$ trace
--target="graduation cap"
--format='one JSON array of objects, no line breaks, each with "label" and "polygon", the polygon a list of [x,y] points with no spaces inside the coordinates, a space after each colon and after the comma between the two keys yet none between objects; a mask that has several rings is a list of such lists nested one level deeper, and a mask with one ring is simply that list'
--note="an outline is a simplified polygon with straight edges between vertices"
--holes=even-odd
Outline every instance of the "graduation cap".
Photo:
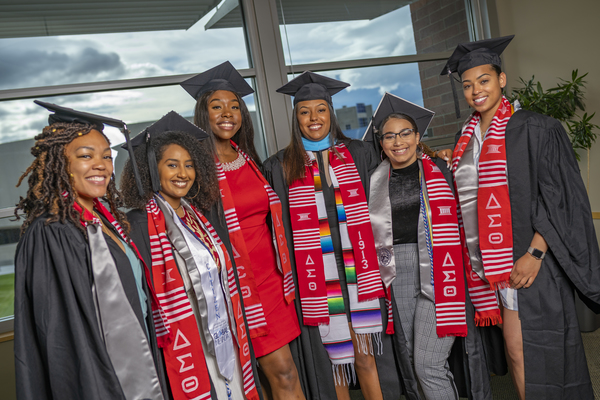
[{"label": "graduation cap", "polygon": [[418,131],[422,137],[425,133],[435,114],[435,112],[415,104],[390,93],[386,92],[379,104],[368,127],[363,140],[369,142],[373,142],[375,149],[379,151],[379,135],[383,133],[378,131],[382,122],[391,114],[395,113],[407,115],[412,118],[416,125]]},{"label": "graduation cap", "polygon": [[[112,118],[80,111],[50,103],[34,100],[35,103],[55,113],[49,115],[48,121],[49,125],[57,122],[74,123],[87,124],[92,125],[97,131],[103,131],[105,124],[114,127],[119,128],[124,135],[127,143],[131,142],[130,141],[129,131],[125,122]],[[129,147],[129,155],[133,162],[137,185],[140,195],[144,194],[143,187],[139,178],[139,174],[132,149]]]},{"label": "graduation cap", "polygon": [[[153,192],[158,192],[161,188],[155,151],[151,143],[153,139],[162,134],[169,131],[184,132],[189,134],[200,141],[208,138],[208,134],[203,130],[196,126],[174,111],[171,111],[159,120],[146,128],[130,141],[121,147],[127,149],[132,154],[130,147],[134,149],[146,142],[147,157],[152,188]],[[137,164],[134,167],[134,174],[141,187],[141,180],[137,171]],[[135,160],[132,156],[132,161],[135,165]]]},{"label": "graduation cap", "polygon": [[225,62],[180,83],[180,84],[191,96],[197,100],[204,93],[209,91],[224,90],[236,93],[241,97],[255,92],[229,61]]},{"label": "graduation cap", "polygon": [[331,97],[350,85],[350,84],[314,73],[310,71],[306,71],[275,91],[288,95],[294,96],[294,106],[299,102],[309,100],[316,100],[321,99],[325,100],[332,106]]},{"label": "graduation cap", "polygon": [[500,56],[505,49],[514,37],[513,35],[497,38],[487,39],[474,42],[462,43],[458,45],[442,70],[441,75],[448,75],[451,81],[457,118],[460,118],[460,111],[454,81],[452,77],[452,72],[457,72],[460,76],[466,71],[477,66],[489,64],[501,66],[501,61]]}]

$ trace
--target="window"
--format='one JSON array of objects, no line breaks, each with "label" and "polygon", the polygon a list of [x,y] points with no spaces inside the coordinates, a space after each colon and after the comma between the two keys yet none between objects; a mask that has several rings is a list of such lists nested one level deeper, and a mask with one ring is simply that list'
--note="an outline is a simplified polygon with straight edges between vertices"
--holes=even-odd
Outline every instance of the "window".
[{"label": "window", "polygon": [[[16,180],[32,159],[29,153],[33,138],[45,124],[47,113],[30,99],[37,98],[125,120],[134,134],[172,109],[187,117],[192,117],[194,101],[177,83],[228,59],[248,79],[258,93],[245,97],[255,124],[257,149],[261,157],[268,157],[267,142],[271,153],[287,144],[289,128],[288,100],[274,93],[287,75],[312,70],[349,82],[352,86],[332,98],[337,116],[344,109],[340,123],[350,137],[361,138],[383,94],[388,91],[437,112],[426,139],[431,146],[448,146],[460,124],[454,114],[448,78],[439,75],[448,53],[457,43],[470,40],[479,31],[473,27],[483,16],[471,19],[470,0],[355,0],[307,1],[181,0],[176,8],[167,0],[139,1],[134,8],[126,2],[99,2],[61,3],[48,0],[45,8],[10,1],[11,10],[19,13],[19,20],[2,19],[0,26],[0,154],[4,172],[0,177],[0,228],[0,247],[7,257],[0,256],[0,303],[12,297],[11,278],[3,278],[7,269],[3,263],[14,255],[14,234],[20,225],[9,218],[19,195],[23,195],[26,183],[15,190]],[[118,156],[115,162],[118,177],[126,156]],[[110,131],[113,145],[123,140],[119,132]],[[277,6],[278,20],[270,17],[272,3]],[[278,27],[281,37],[270,43]],[[48,18],[50,8],[54,17]]]},{"label": "window", "polygon": [[[17,3],[10,7],[10,11],[19,15],[13,22],[3,20],[0,26],[0,51],[2,62],[2,73],[0,77],[0,89],[7,89],[162,76],[197,73],[227,60],[237,68],[249,68],[249,62],[242,26],[220,29],[205,29],[218,12],[219,0],[180,0],[175,7],[167,0],[148,2],[137,2],[137,7],[127,2],[95,2],[68,3],[54,2],[50,13],[47,7],[34,7],[28,3]],[[239,7],[233,14],[241,18]],[[227,43],[227,49],[223,48],[222,43]]]},{"label": "window", "polygon": [[[47,2],[49,7],[34,7],[16,2],[11,6],[11,12],[18,13],[19,19],[4,19],[0,27],[0,58],[2,66],[0,78],[0,165],[4,172],[0,177],[0,334],[7,329],[1,319],[13,315],[14,266],[13,261],[21,221],[12,221],[13,207],[27,191],[27,180],[15,189],[18,178],[33,160],[30,152],[35,136],[47,125],[48,111],[33,103],[33,98],[81,110],[122,119],[134,135],[171,110],[192,119],[195,102],[177,83],[195,74],[228,60],[238,69],[249,69],[251,63],[238,0],[181,0],[176,7],[166,0],[158,0],[153,2],[123,3],[84,2],[74,3]],[[257,151],[263,159],[267,154],[257,97],[251,94],[245,98],[254,123]],[[107,127],[105,131],[118,155],[115,160],[115,174],[118,182],[127,155],[118,147],[125,139],[117,129]],[[227,8],[230,17],[241,21],[234,27],[211,28]],[[254,86],[252,74],[246,73],[250,84]]]},{"label": "window", "polygon": [[[456,120],[449,79],[440,74],[448,54],[459,42],[471,41],[470,11],[465,8],[470,2],[462,0],[441,0],[433,3],[427,0],[381,0],[371,1],[333,0],[319,6],[320,14],[301,13],[302,8],[294,2],[281,0],[278,4],[280,28],[288,72],[297,73],[307,70],[322,72],[339,68],[338,78],[352,85],[334,97],[334,108],[345,106],[354,108],[355,125],[351,124],[350,135],[354,137],[360,136],[357,132],[369,123],[382,95],[387,91],[430,109],[436,112],[435,126],[427,136],[431,146],[447,146],[453,142],[453,135],[460,127],[461,121]],[[461,103],[461,109],[466,110],[466,103]]]}]

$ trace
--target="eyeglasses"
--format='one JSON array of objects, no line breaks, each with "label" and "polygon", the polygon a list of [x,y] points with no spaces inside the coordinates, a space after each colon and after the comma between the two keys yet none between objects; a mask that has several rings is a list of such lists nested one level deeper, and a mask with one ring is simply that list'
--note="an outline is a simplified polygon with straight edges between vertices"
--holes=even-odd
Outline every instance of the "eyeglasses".
[{"label": "eyeglasses", "polygon": [[387,133],[381,136],[381,140],[388,143],[395,142],[396,140],[396,136],[399,136],[401,140],[405,142],[410,140],[415,131],[414,129],[405,129],[398,133]]}]

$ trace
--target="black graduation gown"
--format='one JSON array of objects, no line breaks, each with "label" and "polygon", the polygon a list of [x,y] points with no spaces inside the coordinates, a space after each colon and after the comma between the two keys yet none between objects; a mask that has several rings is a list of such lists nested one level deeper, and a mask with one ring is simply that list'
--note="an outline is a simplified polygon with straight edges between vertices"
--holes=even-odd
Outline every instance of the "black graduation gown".
[{"label": "black graduation gown", "polygon": [[525,254],[536,231],[544,237],[549,247],[535,281],[529,288],[518,290],[518,303],[524,347],[526,398],[531,399],[590,399],[594,398],[576,313],[574,294],[576,290],[585,303],[597,313],[600,311],[600,256],[588,197],[570,141],[562,125],[555,119],[528,111],[517,111],[509,120],[505,134],[510,202],[512,215],[513,255],[514,262]]},{"label": "black graduation gown", "polygon": [[[335,387],[331,364],[327,353],[322,343],[318,327],[312,326],[307,326],[302,323],[302,312],[299,299],[297,297],[296,308],[300,322],[301,332],[300,336],[290,343],[290,347],[297,360],[298,371],[303,390],[307,399],[336,399]],[[387,312],[383,298],[381,303],[383,330],[382,334],[383,348],[383,354],[375,356],[382,391],[384,399],[392,399],[397,400],[402,392],[401,383],[398,375],[392,348],[392,338],[384,332],[387,321]],[[289,209],[289,192],[282,169],[283,149],[264,162],[264,175],[280,198],[282,205],[282,217],[286,233],[286,237],[290,254],[294,254],[292,232]],[[370,174],[377,166],[379,159],[372,145],[356,140],[350,140],[346,145],[354,160],[368,200]],[[334,248],[337,252],[341,247],[337,219],[330,216],[329,220]],[[292,265],[296,287],[298,286],[294,257],[291,257]],[[332,206],[326,204],[328,209]]]},{"label": "black graduation gown", "polygon": [[[127,217],[131,227],[130,235],[138,247],[143,259],[150,268],[151,264],[151,257],[147,215],[146,211],[138,210],[133,210],[127,213]],[[231,246],[227,232],[223,227],[217,211],[217,204],[209,212],[204,214],[214,228],[227,249],[234,266],[234,274],[238,291],[241,294],[238,274],[236,269]],[[252,368],[259,397],[263,398],[257,370],[257,364],[251,340],[248,341],[250,347]],[[245,317],[245,309],[242,301],[241,305],[243,309],[245,328],[247,333],[249,331],[247,321]],[[211,395],[213,399],[217,399],[212,382],[211,383]],[[160,351],[160,361],[164,369],[164,357]]]},{"label": "black graduation gown", "polygon": [[[19,241],[15,257],[15,365],[17,396],[20,400],[67,399],[126,399],[113,368],[99,328],[91,289],[93,278],[89,245],[82,232],[71,223],[54,222],[46,226],[45,221],[49,214],[35,219]],[[148,303],[148,317],[144,323],[134,276],[128,259],[115,242],[104,235],[114,260],[127,297],[144,331],[146,324],[153,333],[150,303]],[[157,352],[155,337],[151,332],[149,341],[155,356]],[[159,371],[159,377],[164,392],[165,382]]]}]

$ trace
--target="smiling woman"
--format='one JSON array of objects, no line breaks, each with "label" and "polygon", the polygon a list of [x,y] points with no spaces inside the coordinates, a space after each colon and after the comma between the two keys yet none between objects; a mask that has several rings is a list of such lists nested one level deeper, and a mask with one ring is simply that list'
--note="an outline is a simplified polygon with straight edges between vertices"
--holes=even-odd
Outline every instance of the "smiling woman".
[{"label": "smiling woman", "polygon": [[[255,382],[256,360],[248,351],[247,321],[241,305],[241,290],[237,283],[239,278],[227,253],[230,244],[223,235],[218,214],[214,212],[219,198],[215,163],[212,158],[212,149],[206,142],[207,134],[173,111],[145,130],[132,141],[138,172],[134,172],[133,160],[129,159],[124,169],[121,187],[126,205],[134,209],[127,214],[132,226],[132,236],[140,247],[141,253],[151,267],[152,279],[162,302],[170,309],[166,318],[169,328],[156,330],[159,338],[174,334],[185,337],[189,346],[180,346],[177,340],[165,344],[160,351],[166,366],[170,394],[174,399],[199,398],[215,393],[219,399],[229,398],[259,400]],[[195,368],[180,368],[182,358],[188,358],[187,366],[193,364]],[[139,178],[143,194],[136,190],[135,183]],[[199,384],[195,387],[185,384],[194,378]]]},{"label": "smiling woman", "polygon": [[[102,133],[105,123],[123,128],[124,122],[37,101],[39,105],[56,112],[49,117],[49,124],[37,138],[31,152],[35,159],[20,180],[31,174],[27,196],[21,199],[15,212],[23,210],[26,216],[15,258],[15,347],[17,394],[20,399],[84,398],[95,399],[120,399],[143,398],[162,400],[164,384],[155,364],[157,352],[153,312],[162,312],[152,287],[148,283],[143,263],[134,244],[127,237],[129,226],[122,212],[117,209],[121,204],[114,180],[110,143]],[[110,213],[100,201],[101,197],[109,204]]]},{"label": "smiling woman", "polygon": [[79,202],[88,210],[93,210],[93,199],[104,196],[109,181],[113,174],[113,168],[111,148],[105,136],[94,128],[85,137],[79,136],[66,146],[65,151],[74,188],[77,193]]}]

